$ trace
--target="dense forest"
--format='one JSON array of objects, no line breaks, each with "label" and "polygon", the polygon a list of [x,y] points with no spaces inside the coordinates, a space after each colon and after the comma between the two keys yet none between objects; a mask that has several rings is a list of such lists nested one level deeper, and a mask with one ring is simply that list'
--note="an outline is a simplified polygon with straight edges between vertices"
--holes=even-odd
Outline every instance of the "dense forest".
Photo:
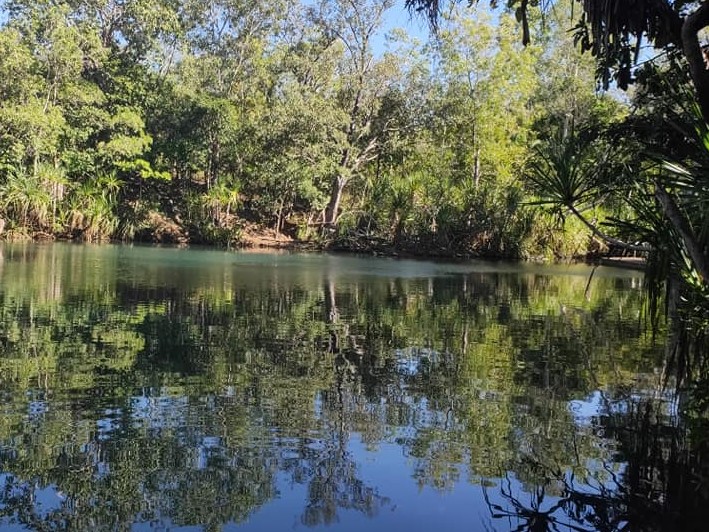
[{"label": "dense forest", "polygon": [[[110,239],[240,245],[254,232],[354,250],[397,250],[430,254],[526,257],[580,256],[608,243],[558,208],[537,206],[546,201],[535,182],[535,170],[549,161],[539,155],[585,144],[576,163],[580,174],[617,163],[617,144],[608,131],[634,116],[631,98],[598,91],[594,58],[573,48],[573,12],[564,5],[530,22],[535,39],[525,47],[513,12],[453,6],[442,15],[436,32],[422,40],[391,27],[391,0],[341,0],[316,3],[293,0],[192,2],[185,0],[77,0],[57,2],[25,0],[6,2],[0,38],[0,210],[6,238],[66,238],[94,241]],[[587,221],[627,216],[627,205],[599,194],[584,207]]]}]

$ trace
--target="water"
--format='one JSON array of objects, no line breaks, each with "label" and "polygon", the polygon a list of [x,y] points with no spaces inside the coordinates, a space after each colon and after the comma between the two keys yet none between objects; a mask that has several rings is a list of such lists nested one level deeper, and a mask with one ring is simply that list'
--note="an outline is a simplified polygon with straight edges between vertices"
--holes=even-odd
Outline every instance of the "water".
[{"label": "water", "polygon": [[[144,530],[282,530],[326,527],[330,530],[488,530],[615,529],[667,524],[691,504],[668,501],[677,485],[662,470],[694,467],[669,452],[686,444],[675,397],[661,388],[662,338],[649,332],[642,310],[642,277],[638,272],[580,266],[547,267],[481,262],[441,263],[314,254],[242,253],[145,247],[5,244],[0,249],[0,525],[1,529]],[[642,443],[656,432],[663,438]]]}]

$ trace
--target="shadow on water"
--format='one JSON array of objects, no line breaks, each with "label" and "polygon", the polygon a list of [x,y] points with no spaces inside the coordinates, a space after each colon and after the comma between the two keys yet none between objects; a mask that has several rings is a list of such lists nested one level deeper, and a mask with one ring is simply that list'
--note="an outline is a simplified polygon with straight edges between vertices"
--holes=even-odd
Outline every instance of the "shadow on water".
[{"label": "shadow on water", "polygon": [[701,425],[680,413],[677,395],[661,391],[662,339],[648,332],[642,310],[642,279],[633,273],[599,269],[589,282],[589,269],[502,268],[293,255],[248,255],[140,248],[56,246],[4,246],[0,281],[0,526],[43,530],[157,528],[199,526],[209,529],[237,526],[257,530],[327,526],[345,529],[548,530],[700,530],[709,510]]}]

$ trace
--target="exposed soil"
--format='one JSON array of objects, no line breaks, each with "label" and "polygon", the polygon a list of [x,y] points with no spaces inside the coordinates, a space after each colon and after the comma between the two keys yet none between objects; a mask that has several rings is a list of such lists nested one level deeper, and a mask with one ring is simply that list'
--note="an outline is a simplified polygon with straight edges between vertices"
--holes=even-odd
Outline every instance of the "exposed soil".
[{"label": "exposed soil", "polygon": [[147,232],[149,236],[148,238],[154,242],[161,243],[171,243],[185,245],[188,241],[188,236],[182,228],[172,220],[159,212],[151,211],[148,215],[148,224],[149,228]]},{"label": "exposed soil", "polygon": [[239,239],[239,246],[246,248],[259,248],[282,249],[296,250],[301,249],[316,249],[316,246],[312,243],[297,240],[287,235],[277,232],[271,228],[265,228],[256,224],[250,223],[246,223],[242,227]]}]

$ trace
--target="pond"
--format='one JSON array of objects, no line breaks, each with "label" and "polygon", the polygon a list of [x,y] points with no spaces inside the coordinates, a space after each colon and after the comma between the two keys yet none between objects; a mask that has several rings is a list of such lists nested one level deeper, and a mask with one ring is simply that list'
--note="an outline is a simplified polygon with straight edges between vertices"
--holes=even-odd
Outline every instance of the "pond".
[{"label": "pond", "polygon": [[651,331],[643,309],[643,278],[639,272],[606,268],[474,262],[447,263],[317,254],[262,253],[119,246],[4,244],[0,248],[0,529],[277,530],[323,528],[330,530],[603,530],[655,528],[694,521],[706,508],[683,493],[697,493],[688,471],[697,466],[683,453],[688,433],[677,413],[679,398],[662,388],[663,331]]}]

